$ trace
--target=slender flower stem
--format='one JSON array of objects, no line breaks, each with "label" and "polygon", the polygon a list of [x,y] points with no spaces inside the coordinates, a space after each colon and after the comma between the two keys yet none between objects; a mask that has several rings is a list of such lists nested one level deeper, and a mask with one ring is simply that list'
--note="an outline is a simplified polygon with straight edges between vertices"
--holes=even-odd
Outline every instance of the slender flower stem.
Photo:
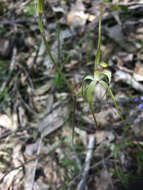
[{"label": "slender flower stem", "polygon": [[42,38],[44,42],[45,47],[48,54],[56,70],[59,74],[69,89],[73,96],[76,96],[76,94],[73,88],[68,81],[58,65],[53,57],[51,53],[51,51],[48,45],[45,35],[43,26],[41,18],[41,14],[38,14],[38,20],[37,20],[40,30]]},{"label": "slender flower stem", "polygon": [[96,117],[93,111],[92,103],[89,103],[89,107],[93,117],[96,127],[97,129],[98,125],[97,122]]},{"label": "slender flower stem", "polygon": [[101,7],[99,18],[99,26],[98,37],[98,41],[97,52],[94,65],[94,72],[96,70],[98,65],[99,65],[100,58],[100,54],[101,40],[101,19],[102,13],[102,9]]},{"label": "slender flower stem", "polygon": [[69,89],[74,96],[75,94],[74,89],[72,87],[65,77],[61,70],[54,59],[52,55],[48,45],[44,34],[42,33],[41,32],[43,40],[48,54],[56,70],[60,75],[63,80],[66,84]]}]

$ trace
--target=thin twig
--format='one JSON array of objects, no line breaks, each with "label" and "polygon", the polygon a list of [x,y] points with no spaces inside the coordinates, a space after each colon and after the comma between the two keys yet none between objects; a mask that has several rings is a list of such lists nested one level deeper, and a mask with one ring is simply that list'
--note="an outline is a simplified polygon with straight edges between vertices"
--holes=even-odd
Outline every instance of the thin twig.
[{"label": "thin twig", "polygon": [[97,128],[98,128],[98,124],[96,118],[96,117],[93,110],[92,103],[89,103],[89,107],[93,117],[96,127]]},{"label": "thin twig", "polygon": [[[73,189],[71,188],[72,186],[73,185],[77,182],[75,181],[77,180],[82,176],[81,172],[79,175],[75,176],[72,180],[68,185],[68,189],[67,190]],[[89,168],[89,171],[91,169],[95,169],[99,166],[103,164],[102,160],[101,160],[94,165]],[[111,157],[113,156],[111,155],[110,155],[106,158],[105,159],[105,164],[109,159]]]},{"label": "thin twig", "polygon": [[18,63],[17,64],[24,72],[26,76],[28,81],[29,81],[29,83],[31,86],[32,91],[34,91],[34,85],[32,80],[28,72],[23,65],[22,65]]},{"label": "thin twig", "polygon": [[81,172],[82,168],[81,162],[76,152],[75,144],[74,143],[74,139],[75,125],[75,114],[76,102],[76,98],[75,97],[71,97],[73,98],[73,106],[72,121],[72,147],[76,162],[79,170],[80,170]]},{"label": "thin twig", "polygon": [[27,110],[35,116],[38,117],[38,114],[26,103],[21,95],[21,94],[18,90],[17,92],[19,96],[21,101]]},{"label": "thin twig", "polygon": [[94,146],[95,142],[95,137],[93,134],[91,137],[90,135],[88,146],[88,150],[86,155],[85,166],[82,176],[81,180],[80,181],[80,182],[77,187],[77,190],[83,190],[85,186],[87,178],[88,178],[89,168],[90,170],[90,164],[92,156]]},{"label": "thin twig", "polygon": [[57,72],[58,72],[62,79],[65,83],[72,94],[74,96],[76,96],[76,94],[71,84],[69,83],[64,74],[61,70],[59,66],[55,60],[48,45],[45,35],[43,24],[41,18],[42,14],[39,13],[38,16],[38,20],[37,20],[40,30],[42,38],[44,42],[45,47],[48,54]]},{"label": "thin twig", "polygon": [[40,153],[41,146],[42,142],[43,136],[42,134],[39,141],[39,143],[36,156],[37,156],[37,157],[35,161],[33,170],[31,182],[32,186],[31,185],[31,190],[34,189],[34,182],[36,171],[37,166],[38,162],[39,158],[38,160]]}]

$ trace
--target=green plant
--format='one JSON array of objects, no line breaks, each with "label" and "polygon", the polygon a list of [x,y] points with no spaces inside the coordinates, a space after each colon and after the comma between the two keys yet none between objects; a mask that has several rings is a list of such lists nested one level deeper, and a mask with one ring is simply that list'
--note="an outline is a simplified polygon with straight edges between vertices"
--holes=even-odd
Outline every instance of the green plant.
[{"label": "green plant", "polygon": [[128,184],[129,178],[130,180],[130,175],[129,174],[124,172],[122,169],[123,168],[118,167],[118,170],[117,170],[110,172],[119,177],[119,180],[120,178],[123,184]]},{"label": "green plant", "polygon": [[[119,115],[125,126],[127,126],[126,125],[123,118],[121,114],[118,106],[116,102],[115,98],[109,85],[110,85],[112,74],[110,73],[112,72],[107,69],[106,70],[107,64],[104,62],[100,62],[100,58],[101,34],[101,21],[102,11],[104,4],[105,3],[102,4],[100,12],[99,21],[99,27],[98,42],[97,53],[95,59],[94,67],[94,71],[93,76],[89,75],[84,78],[82,83],[82,87],[81,90],[76,93],[75,92],[71,84],[69,83],[61,69],[59,65],[55,60],[51,53],[50,49],[46,40],[46,38],[43,26],[41,17],[43,13],[44,1],[42,0],[36,0],[37,9],[37,13],[38,23],[41,33],[47,52],[58,74],[65,83],[69,89],[72,94],[73,97],[77,96],[82,95],[88,103],[95,122],[96,127],[98,127],[97,120],[96,122],[96,117],[93,110],[92,106],[93,100],[93,95],[94,89],[97,84],[99,84],[105,88],[106,90],[105,94],[106,93],[108,92],[117,110]],[[60,59],[60,44],[59,42],[58,52],[58,56]],[[59,40],[59,31],[58,33],[58,42]]]},{"label": "green plant", "polygon": [[0,99],[1,101],[5,101],[8,97],[8,93],[9,89],[7,88],[5,88],[0,94]]},{"label": "green plant", "polygon": [[4,77],[6,74],[8,70],[7,68],[9,64],[8,61],[5,61],[0,59],[0,78]]},{"label": "green plant", "polygon": [[124,124],[125,124],[124,120],[121,114],[118,106],[116,102],[115,98],[109,85],[110,85],[111,79],[112,76],[111,71],[106,69],[107,65],[105,62],[100,62],[100,58],[101,36],[101,25],[102,7],[100,11],[99,22],[99,27],[98,42],[97,53],[95,59],[94,67],[94,71],[93,76],[89,75],[87,76],[83,79],[82,88],[78,93],[77,95],[83,95],[83,96],[87,101],[88,103],[92,114],[97,128],[97,126],[98,126],[95,114],[94,113],[92,106],[93,100],[93,96],[94,90],[96,85],[99,84],[105,88],[106,90],[105,94],[106,93],[108,92],[117,110],[120,117]]},{"label": "green plant", "polygon": [[[73,97],[77,95],[76,94],[71,84],[69,83],[61,69],[59,65],[55,60],[52,54],[49,46],[47,42],[45,33],[42,21],[42,18],[41,18],[44,11],[44,0],[36,0],[36,6],[37,12],[36,10],[37,14],[37,20],[41,34],[43,40],[45,45],[46,50],[55,68],[57,73],[61,76],[62,80],[64,81],[71,93]],[[59,55],[57,56],[60,56],[59,51],[58,53]],[[60,50],[59,47],[58,50]]]},{"label": "green plant", "polygon": [[80,169],[78,167],[77,162],[73,161],[72,160],[65,157],[61,158],[60,162],[62,167],[66,168],[64,167],[69,166],[71,166],[75,168],[76,170]]},{"label": "green plant", "polygon": [[33,5],[26,5],[24,11],[25,15],[27,16],[31,16],[35,13],[35,9]]},{"label": "green plant", "polygon": [[53,84],[55,84],[57,89],[62,89],[63,87],[63,81],[60,75],[58,74],[60,73],[55,72],[53,78],[53,82],[52,80]]},{"label": "green plant", "polygon": [[141,173],[143,170],[143,150],[141,149],[137,154],[136,158],[137,162],[138,169],[138,173]]}]

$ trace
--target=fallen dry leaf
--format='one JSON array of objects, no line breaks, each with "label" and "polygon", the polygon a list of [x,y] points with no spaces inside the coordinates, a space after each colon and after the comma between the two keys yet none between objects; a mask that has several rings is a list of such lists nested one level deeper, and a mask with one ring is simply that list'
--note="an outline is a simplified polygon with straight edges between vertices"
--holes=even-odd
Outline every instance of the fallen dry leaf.
[{"label": "fallen dry leaf", "polygon": [[135,80],[133,76],[129,74],[119,70],[118,72],[117,70],[114,76],[115,76],[115,82],[120,81],[122,81],[127,84],[130,85],[135,89],[139,91],[143,92],[143,85],[142,85],[138,82]]},{"label": "fallen dry leaf", "polygon": [[39,132],[41,132],[43,136],[46,136],[50,134],[59,128],[63,125],[65,120],[67,116],[67,111],[68,113],[67,107],[60,107],[56,109],[42,120],[38,126]]},{"label": "fallen dry leaf", "polygon": [[143,64],[139,63],[136,63],[134,70],[133,77],[134,77],[136,81],[143,81]]},{"label": "fallen dry leaf", "polygon": [[85,10],[83,3],[81,1],[77,1],[76,5],[73,6],[71,10],[67,15],[67,24],[71,26],[77,27],[78,26],[84,26],[88,18],[88,14],[86,13],[84,13],[84,8]]},{"label": "fallen dry leaf", "polygon": [[5,128],[10,130],[13,131],[15,130],[15,128],[12,121],[12,118],[9,117],[5,114],[1,114],[3,115],[0,115],[0,125]]},{"label": "fallen dry leaf", "polygon": [[96,131],[95,135],[97,144],[98,144],[104,141],[107,143],[107,140],[109,142],[113,141],[115,137],[114,136],[112,131],[107,131],[103,130],[105,131]]}]

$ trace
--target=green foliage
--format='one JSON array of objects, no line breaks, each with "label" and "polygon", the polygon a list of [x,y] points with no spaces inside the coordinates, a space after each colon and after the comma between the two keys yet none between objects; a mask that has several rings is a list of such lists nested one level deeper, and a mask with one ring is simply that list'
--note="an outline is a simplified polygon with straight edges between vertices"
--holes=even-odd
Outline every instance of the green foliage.
[{"label": "green foliage", "polygon": [[55,84],[57,89],[62,89],[64,84],[62,78],[59,73],[55,72],[53,77],[53,81],[52,79],[54,86]]},{"label": "green foliage", "polygon": [[44,1],[42,0],[36,0],[36,4],[37,16],[37,20],[39,28],[41,33],[42,39],[43,39],[46,50],[51,60],[51,61],[55,68],[57,73],[58,73],[64,82],[67,86],[70,91],[72,96],[75,96],[76,94],[72,86],[66,78],[59,65],[56,61],[51,52],[51,50],[47,42],[45,33],[43,25],[41,16],[42,16],[44,9],[43,11],[44,7]]},{"label": "green foliage", "polygon": [[115,159],[117,159],[119,150],[119,146],[115,145],[114,146],[113,154]]},{"label": "green foliage", "polygon": [[114,11],[119,11],[120,10],[120,6],[118,4],[114,4],[113,6],[112,4],[111,10]]},{"label": "green foliage", "polygon": [[35,7],[32,5],[28,5],[26,6],[25,7],[24,12],[26,16],[33,16],[31,15],[35,14]]},{"label": "green foliage", "polygon": [[140,151],[138,154],[138,160],[141,162],[143,162],[143,151]]},{"label": "green foliage", "polygon": [[6,73],[8,72],[8,68],[9,62],[1,59],[0,62],[0,79],[4,77],[5,77]]},{"label": "green foliage", "polygon": [[[101,57],[101,23],[102,9],[99,18],[99,27],[97,51],[94,64],[93,75],[88,75],[83,79],[82,83],[81,90],[76,93],[73,91],[72,87],[69,83],[65,77],[65,75],[62,71],[60,60],[61,56],[60,39],[60,31],[59,27],[57,31],[58,41],[58,61],[56,62],[52,55],[45,38],[44,29],[42,24],[41,15],[43,12],[43,0],[37,0],[37,4],[38,22],[42,37],[45,44],[46,49],[51,60],[56,69],[56,73],[54,75],[53,80],[53,84],[56,85],[57,89],[62,89],[64,86],[64,82],[70,90],[73,95],[79,96],[79,95],[83,96],[85,100],[89,103],[90,110],[93,116],[96,126],[98,126],[97,124],[95,115],[93,111],[92,106],[93,101],[97,101],[93,99],[94,91],[95,87],[99,84],[105,88],[107,93],[109,94],[114,104],[115,108],[116,108],[121,119],[124,125],[126,126],[126,125],[123,118],[118,106],[115,98],[110,87],[110,84],[112,79],[112,75],[111,71],[107,69],[107,63],[100,61]],[[118,157],[118,153],[120,148],[120,146],[115,144],[113,153],[115,162],[115,169],[114,173],[120,178],[127,182],[129,178],[129,175],[124,173],[122,169],[117,165],[118,163],[116,162]],[[62,167],[72,166],[76,169],[78,169],[77,163],[67,158],[62,158],[60,161]],[[138,155],[138,159],[139,163],[143,163],[143,153],[141,150]],[[114,11],[118,11],[120,9],[119,5],[114,5],[116,6],[112,7]],[[77,148],[79,152],[82,150],[82,146],[81,146],[77,144]],[[107,2],[112,2],[109,0],[104,0]],[[126,144],[127,142],[128,141],[123,142]]]},{"label": "green foliage", "polygon": [[[36,0],[37,10],[38,22],[42,37],[48,54],[52,62],[56,69],[56,73],[55,73],[53,81],[57,86],[58,89],[61,89],[63,86],[63,81],[67,85],[73,96],[77,96],[82,95],[89,104],[90,110],[93,116],[96,126],[97,126],[96,118],[93,111],[92,107],[93,97],[94,90],[97,84],[99,84],[105,88],[106,90],[105,94],[106,93],[108,92],[119,114],[122,121],[124,122],[124,121],[119,109],[114,96],[110,88],[110,84],[112,75],[110,70],[107,69],[107,63],[103,62],[100,62],[101,56],[100,54],[101,50],[101,21],[102,11],[104,4],[102,4],[99,17],[99,23],[98,40],[97,51],[95,59],[93,76],[88,75],[83,79],[81,91],[75,92],[71,84],[69,83],[61,69],[60,64],[57,64],[61,61],[58,60],[58,63],[55,60],[51,53],[51,51],[46,40],[46,39],[42,22],[41,17],[41,16],[43,12],[44,5],[44,1],[42,0]],[[60,59],[61,54],[60,53],[60,37],[59,39],[60,30],[58,30],[58,58]],[[117,5],[116,9],[120,8]]]},{"label": "green foliage", "polygon": [[142,150],[138,152],[137,157],[138,168],[138,172],[142,172],[143,170],[143,151]]},{"label": "green foliage", "polygon": [[69,159],[65,157],[61,159],[60,162],[61,163],[63,167],[72,166],[73,167],[77,170],[78,170],[78,166],[76,162]]},{"label": "green foliage", "polygon": [[120,167],[118,170],[118,177],[125,182],[128,183],[130,175],[129,177],[129,174],[123,172],[123,171]]},{"label": "green foliage", "polygon": [[10,89],[6,88],[5,87],[4,91],[0,92],[0,101],[5,101],[7,99],[8,95],[8,90]]},{"label": "green foliage", "polygon": [[6,62],[4,60],[0,60],[0,68],[6,65]]},{"label": "green foliage", "polygon": [[99,27],[98,42],[97,53],[95,59],[94,67],[94,71],[93,76],[91,76],[89,75],[84,78],[82,84],[82,89],[76,94],[78,95],[82,95],[87,101],[89,103],[90,109],[92,113],[96,126],[97,127],[96,117],[95,116],[93,112],[92,106],[93,98],[94,88],[95,90],[96,85],[100,84],[102,86],[108,91],[105,92],[108,92],[116,108],[120,117],[125,125],[124,120],[121,114],[118,106],[116,102],[115,98],[109,85],[110,85],[111,80],[112,76],[111,71],[106,69],[107,65],[108,64],[104,62],[100,62],[100,58],[101,36],[101,25],[102,7],[100,11],[99,22]]},{"label": "green foliage", "polygon": [[83,145],[79,143],[76,145],[76,151],[80,153],[83,151]]},{"label": "green foliage", "polygon": [[126,5],[120,5],[120,9],[125,12],[129,11],[128,10],[128,6]]},{"label": "green foliage", "polygon": [[111,3],[113,1],[109,0],[104,0],[105,3]]},{"label": "green foliage", "polygon": [[115,170],[109,170],[109,173],[114,174],[112,175],[118,176],[120,180],[124,183],[128,184],[130,177],[131,179],[131,175],[129,175],[129,174],[124,172],[122,169],[123,168],[118,167],[118,171],[117,169]]}]

